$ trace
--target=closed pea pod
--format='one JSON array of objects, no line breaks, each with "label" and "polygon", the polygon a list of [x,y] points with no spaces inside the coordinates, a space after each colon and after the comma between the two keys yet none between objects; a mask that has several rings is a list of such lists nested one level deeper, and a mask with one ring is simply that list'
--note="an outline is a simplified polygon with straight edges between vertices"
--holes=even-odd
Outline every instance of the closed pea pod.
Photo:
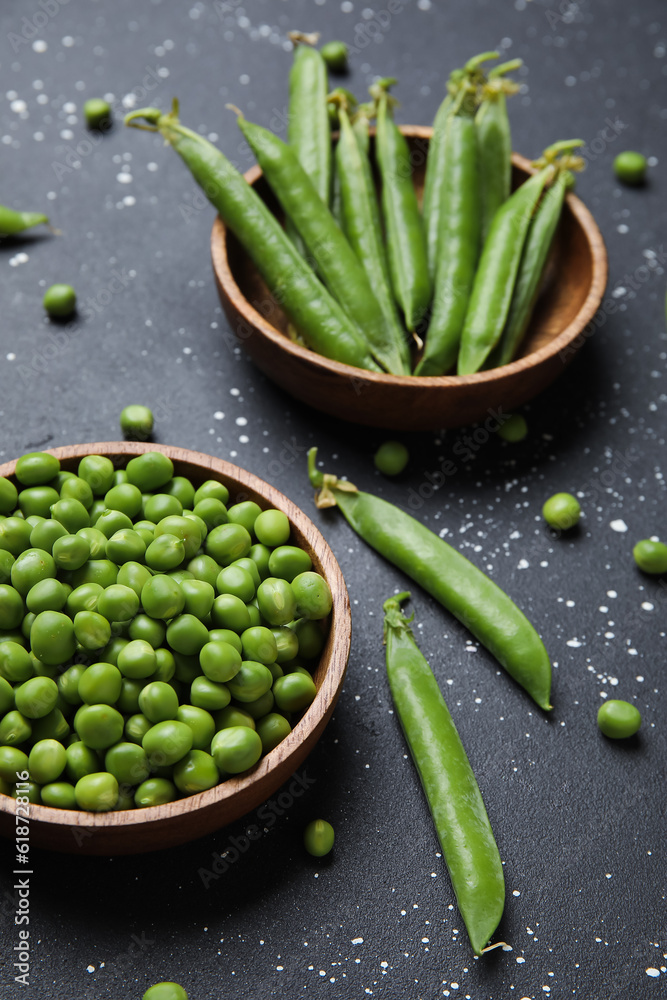
[{"label": "closed pea pod", "polygon": [[505,890],[502,863],[478,785],[453,721],[429,664],[418,649],[399,603],[410,596],[404,592],[384,603],[387,676],[396,710],[427,799],[461,913],[475,954],[479,956],[495,930],[503,913]]},{"label": "closed pea pod", "polygon": [[386,232],[390,274],[394,295],[404,315],[407,328],[413,331],[424,317],[431,298],[431,284],[429,276],[425,235],[412,178],[412,165],[407,142],[392,117],[388,88],[396,81],[392,79],[384,79],[371,88],[371,95],[378,101],[377,112],[376,156],[382,183],[381,203]]},{"label": "closed pea pod", "polygon": [[316,467],[317,449],[311,449],[308,455],[310,482],[319,491],[316,502],[319,507],[338,506],[352,528],[372,547],[419,584],[467,627],[492,654],[504,668],[544,710],[550,709],[551,665],[546,649],[534,628],[510,598],[478,568],[424,525],[387,501],[360,491],[350,483],[322,473]]},{"label": "closed pea pod", "polygon": [[47,216],[41,213],[18,211],[0,204],[0,236],[15,236],[30,228],[43,224],[49,225],[49,220]]},{"label": "closed pea pod", "polygon": [[506,78],[505,74],[519,68],[523,63],[519,58],[495,67],[489,71],[488,80],[482,85],[480,106],[475,117],[477,133],[479,164],[480,197],[482,206],[481,239],[483,246],[496,210],[509,198],[511,183],[511,162],[512,148],[510,127],[507,112],[506,96],[518,92],[518,85]]}]

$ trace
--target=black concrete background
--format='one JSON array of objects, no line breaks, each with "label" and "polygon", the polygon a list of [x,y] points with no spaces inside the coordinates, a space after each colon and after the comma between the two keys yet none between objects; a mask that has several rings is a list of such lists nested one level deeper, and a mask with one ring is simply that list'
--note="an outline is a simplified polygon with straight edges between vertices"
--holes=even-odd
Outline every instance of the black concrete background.
[{"label": "black concrete background", "polygon": [[[354,633],[348,678],[333,720],[300,774],[309,785],[246,851],[243,822],[169,853],[111,860],[33,852],[30,987],[13,984],[12,846],[2,843],[2,997],[137,998],[155,980],[179,980],[193,999],[285,996],[506,999],[511,997],[650,998],[665,995],[665,737],[660,686],[665,668],[664,585],[637,572],[630,553],[636,539],[665,533],[665,388],[664,253],[667,92],[664,5],[535,0],[450,2],[258,0],[196,3],[62,0],[4,1],[0,15],[0,138],[2,203],[49,211],[62,236],[38,235],[1,244],[0,455],[6,460],[31,449],[118,437],[118,413],[127,402],[145,402],[157,412],[156,439],[230,459],[272,482],[312,515],[340,560],[353,603]],[[611,303],[577,361],[548,392],[524,409],[530,432],[521,444],[507,445],[485,429],[401,435],[413,456],[404,476],[389,482],[374,471],[371,455],[386,434],[336,423],[296,403],[263,377],[236,346],[216,297],[207,248],[214,211],[192,209],[195,188],[185,168],[158,138],[123,129],[123,108],[181,100],[182,121],[214,138],[243,169],[251,165],[226,102],[234,101],[254,120],[284,132],[291,27],[344,39],[355,49],[348,84],[361,95],[376,75],[396,74],[402,122],[431,123],[450,69],[478,51],[495,47],[525,60],[524,89],[510,107],[516,150],[534,156],[555,139],[581,136],[590,162],[577,187],[598,220],[609,250]],[[414,512],[493,576],[534,621],[554,659],[553,712],[546,718],[441,608],[414,587],[419,642],[435,668],[479,781],[505,864],[508,900],[498,936],[513,948],[473,960],[425,803],[390,705],[381,647],[381,603],[405,580],[358,540],[338,514],[316,512],[305,472],[305,450],[315,443],[326,466]],[[643,713],[642,734],[628,745],[604,740],[594,720],[603,696],[629,698]],[[585,516],[575,537],[554,539],[541,524],[541,503],[560,489],[579,493]],[[41,296],[54,280],[74,283],[82,306],[73,324],[55,325],[43,318]],[[654,158],[645,189],[621,188],[613,178],[612,157],[629,147]],[[301,828],[320,814],[335,824],[337,845],[330,858],[316,862],[301,850]],[[117,125],[95,145],[82,122],[81,105],[88,96],[113,97]],[[208,881],[214,853],[241,847],[226,873]],[[457,467],[435,494],[429,485],[447,458]]]}]

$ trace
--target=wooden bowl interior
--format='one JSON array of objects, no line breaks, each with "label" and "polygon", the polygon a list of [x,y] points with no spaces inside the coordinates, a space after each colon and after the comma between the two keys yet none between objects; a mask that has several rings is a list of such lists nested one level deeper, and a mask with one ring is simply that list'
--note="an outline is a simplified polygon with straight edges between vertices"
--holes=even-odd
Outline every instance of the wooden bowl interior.
[{"label": "wooden bowl interior", "polygon": [[[31,843],[59,851],[98,854],[138,853],[168,847],[199,837],[240,817],[266,800],[300,765],[314,745],[330,717],[342,685],[349,654],[351,628],[349,601],[342,574],[329,546],[309,518],[284,495],[255,476],[231,464],[204,454],[152,444],[109,442],[52,449],[64,470],[74,471],[84,454],[106,455],[121,469],[131,457],[146,451],[162,451],[174,461],[174,474],[187,476],[197,485],[210,478],[226,484],[234,501],[253,500],[263,508],[275,507],[284,511],[290,519],[292,530],[291,542],[307,550],[316,570],[326,578],[334,599],[326,642],[313,676],[318,691],[315,700],[293,725],[292,733],[245,775],[229,779],[209,790],[163,806],[98,814],[56,809],[40,805],[31,806]],[[0,834],[12,837],[15,824],[15,805],[13,799],[0,794]],[[15,461],[0,466],[0,476],[13,477]]]}]

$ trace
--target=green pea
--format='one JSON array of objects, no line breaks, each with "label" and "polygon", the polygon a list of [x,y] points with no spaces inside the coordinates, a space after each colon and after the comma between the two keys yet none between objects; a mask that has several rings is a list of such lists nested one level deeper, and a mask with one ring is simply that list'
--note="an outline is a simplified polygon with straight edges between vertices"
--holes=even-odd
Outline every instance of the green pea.
[{"label": "green pea", "polygon": [[292,589],[296,602],[296,617],[301,618],[315,619],[326,618],[330,611],[333,604],[328,582],[319,574],[310,571],[306,573],[301,573],[292,580]]},{"label": "green pea", "polygon": [[85,584],[95,583],[105,589],[116,583],[118,572],[118,568],[116,564],[106,559],[91,559],[83,566],[72,573],[72,583],[75,588]]},{"label": "green pea", "polygon": [[214,600],[211,610],[211,621],[218,628],[224,628],[240,633],[251,626],[250,614],[247,607],[241,599],[233,595],[223,594]]},{"label": "green pea", "polygon": [[172,650],[187,655],[197,655],[208,640],[208,628],[197,618],[192,614],[183,613],[171,621],[167,628],[167,641]]},{"label": "green pea", "polygon": [[134,679],[150,677],[155,671],[157,663],[156,653],[152,646],[144,640],[139,639],[128,642],[119,652],[117,662],[118,668],[124,676]]},{"label": "green pea", "polygon": [[54,318],[66,318],[70,316],[74,313],[76,306],[76,293],[71,285],[63,283],[57,283],[50,286],[46,291],[43,297],[43,306],[49,317]]},{"label": "green pea", "polygon": [[111,105],[105,100],[101,98],[90,98],[83,103],[83,114],[87,127],[92,130],[105,131],[111,127],[112,121],[112,112]]},{"label": "green pea", "polygon": [[332,41],[324,44],[320,50],[320,53],[330,71],[339,74],[344,73],[347,69],[348,50],[346,44],[341,41]]},{"label": "green pea", "polygon": [[243,702],[243,707],[255,720],[259,720],[271,712],[274,707],[274,697],[272,691],[268,690],[256,699],[252,701]]},{"label": "green pea", "polygon": [[66,774],[70,781],[76,782],[82,777],[88,774],[99,772],[101,764],[99,756],[95,751],[88,747],[82,741],[75,741],[66,747]]},{"label": "green pea", "polygon": [[105,770],[113,775],[120,784],[138,785],[150,776],[150,763],[144,749],[135,743],[119,742],[107,750],[104,759]]},{"label": "green pea", "polygon": [[106,588],[98,599],[97,612],[109,620],[115,622],[129,622],[138,613],[140,605],[139,597],[132,588],[118,584],[114,584]]},{"label": "green pea", "polygon": [[58,689],[62,699],[68,704],[77,706],[83,704],[83,699],[79,691],[79,683],[82,676],[87,668],[82,664],[78,663],[71,666],[61,673],[57,680]]},{"label": "green pea", "polygon": [[253,544],[248,553],[248,557],[255,563],[261,580],[263,580],[272,575],[269,570],[270,550],[267,546],[260,543]]},{"label": "green pea", "polygon": [[183,507],[177,497],[163,493],[159,493],[149,497],[144,504],[143,512],[145,518],[157,525],[163,519],[169,516],[181,516],[183,513]]},{"label": "green pea", "polygon": [[269,571],[271,576],[284,579],[291,583],[296,576],[311,569],[312,561],[308,553],[304,550],[295,546],[281,545],[271,551],[268,564]]},{"label": "green pea", "polygon": [[105,509],[96,520],[95,525],[96,529],[102,533],[108,541],[116,532],[125,529],[133,530],[133,526],[130,517],[120,510],[110,509]]},{"label": "green pea", "polygon": [[409,461],[409,452],[406,446],[400,442],[392,440],[383,443],[376,452],[374,458],[374,463],[377,469],[383,474],[389,476],[396,476],[403,472]]},{"label": "green pea", "polygon": [[163,622],[152,618],[144,614],[138,614],[132,621],[129,627],[128,634],[130,639],[141,639],[147,642],[155,649],[161,646],[165,639],[166,633],[166,628]]},{"label": "green pea", "polygon": [[78,709],[74,719],[74,726],[82,742],[91,748],[98,750],[107,748],[120,740],[124,729],[124,719],[120,712],[111,706],[103,703],[84,705]]},{"label": "green pea", "polygon": [[199,749],[192,749],[175,765],[173,774],[175,786],[184,794],[190,795],[199,793],[215,786],[220,781],[220,774],[213,758],[209,753]]},{"label": "green pea", "polygon": [[0,717],[14,707],[14,690],[8,680],[1,676],[0,677]]},{"label": "green pea", "polygon": [[188,516],[169,515],[163,518],[156,524],[155,533],[156,538],[166,534],[175,536],[183,541],[185,558],[189,560],[199,552],[206,530],[204,524]]},{"label": "green pea", "polygon": [[57,572],[53,557],[43,549],[29,548],[17,556],[11,570],[11,580],[12,584],[22,597],[26,597],[30,589],[41,580],[55,578]]},{"label": "green pea", "polygon": [[276,705],[280,710],[297,711],[305,708],[313,702],[317,692],[316,687],[312,679],[304,673],[294,672],[278,678],[273,682],[273,689]]},{"label": "green pea", "polygon": [[229,523],[214,528],[207,536],[205,544],[206,553],[218,562],[223,568],[239,558],[245,557],[249,553],[252,543],[251,535],[241,524]]},{"label": "green pea", "polygon": [[0,777],[13,785],[17,780],[17,774],[28,769],[28,763],[29,759],[27,754],[16,747],[8,746],[0,746]]},{"label": "green pea", "polygon": [[23,743],[30,738],[32,731],[32,727],[30,721],[17,710],[13,710],[6,713],[0,722],[0,744],[10,746]]},{"label": "green pea", "polygon": [[557,530],[566,531],[574,527],[579,521],[581,513],[581,508],[577,499],[569,493],[558,493],[549,498],[545,503],[542,510],[543,517],[549,526]]},{"label": "green pea", "polygon": [[230,522],[241,525],[247,530],[249,534],[252,534],[257,517],[261,514],[262,510],[260,506],[253,501],[241,501],[228,508],[228,518]]},{"label": "green pea", "polygon": [[298,641],[298,655],[306,659],[312,659],[320,655],[325,643],[325,635],[317,621],[305,619],[301,619],[294,624],[294,632]]},{"label": "green pea", "polygon": [[111,640],[109,644],[101,650],[96,653],[98,661],[109,662],[116,666],[118,663],[118,657],[123,649],[128,645],[129,640],[122,635],[116,635]]},{"label": "green pea", "polygon": [[53,559],[58,569],[71,570],[76,570],[82,567],[90,559],[90,545],[86,538],[78,534],[70,534],[57,539],[53,545]]},{"label": "green pea", "polygon": [[187,655],[177,652],[172,653],[175,663],[174,680],[185,685],[190,685],[196,677],[201,676],[201,669],[198,655]]},{"label": "green pea", "polygon": [[216,711],[227,707],[231,699],[231,692],[226,684],[213,681],[205,676],[197,676],[192,680],[190,692],[190,701],[193,706],[211,711]]},{"label": "green pea", "polygon": [[263,511],[258,515],[254,525],[254,532],[258,542],[269,547],[274,547],[284,545],[290,537],[290,523],[284,512],[273,509]]},{"label": "green pea", "polygon": [[169,650],[165,648],[156,648],[156,670],[152,676],[154,680],[169,681],[175,676],[175,659],[173,653]]},{"label": "green pea", "polygon": [[19,508],[25,518],[31,517],[40,516],[46,519],[49,518],[52,506],[60,499],[58,492],[53,488],[49,486],[37,486],[22,490],[19,495],[18,502]]},{"label": "green pea", "polygon": [[658,575],[667,572],[667,545],[661,542],[649,539],[645,539],[638,542],[633,549],[633,554],[636,564],[643,572]]},{"label": "green pea", "polygon": [[30,537],[33,529],[24,519],[14,516],[9,516],[0,521],[0,548],[8,551],[15,557],[17,557],[30,546]]},{"label": "green pea", "polygon": [[29,486],[43,485],[48,483],[57,476],[60,470],[60,461],[54,456],[44,452],[31,452],[19,457],[15,467],[15,474],[18,481],[24,486]]},{"label": "green pea", "polygon": [[135,486],[129,483],[123,483],[111,487],[105,495],[104,500],[107,509],[120,512],[132,519],[138,515],[142,507],[142,495],[140,490]]},{"label": "green pea", "polygon": [[168,683],[159,681],[148,683],[139,694],[139,710],[153,723],[176,719],[179,704],[176,692]]},{"label": "green pea", "polygon": [[11,797],[16,799],[18,797],[27,797],[31,804],[41,804],[41,795],[40,786],[35,782],[28,782],[20,789],[15,787],[11,792]]},{"label": "green pea", "polygon": [[57,741],[52,739],[47,739],[36,742],[30,751],[29,760],[30,779],[40,784],[46,784],[56,781],[64,771],[67,759],[65,747]]},{"label": "green pea", "polygon": [[219,526],[229,522],[230,519],[225,505],[219,500],[213,497],[209,497],[201,500],[194,506],[193,513],[204,521],[208,532]]},{"label": "green pea", "polygon": [[114,706],[120,696],[122,679],[120,670],[114,665],[104,662],[99,662],[86,668],[80,678],[78,690],[83,703],[90,705],[96,705],[101,704]]},{"label": "green pea", "polygon": [[16,709],[29,719],[37,719],[45,716],[55,708],[58,700],[58,687],[54,680],[45,676],[38,676],[27,680],[15,689],[15,701]]},{"label": "green pea", "polygon": [[193,736],[193,750],[208,750],[216,730],[214,719],[210,712],[201,707],[187,704],[178,706],[176,717],[178,721],[184,723],[191,729]]},{"label": "green pea", "polygon": [[224,683],[234,678],[241,668],[241,654],[231,643],[224,641],[209,641],[204,644],[199,653],[199,661],[204,675],[211,681]]},{"label": "green pea", "polygon": [[105,557],[107,540],[106,536],[96,527],[90,526],[80,529],[76,534],[87,542],[89,547],[89,558],[92,560],[100,559]]},{"label": "green pea", "polygon": [[26,648],[28,644],[26,640],[26,637],[22,630],[23,624],[21,629],[7,630],[0,631],[0,645],[5,644],[8,642],[13,642],[25,648]]},{"label": "green pea", "polygon": [[151,986],[144,994],[142,1000],[188,1000],[186,991],[179,984],[172,982],[164,981]]},{"label": "green pea", "polygon": [[[174,800],[178,794],[175,785],[169,780],[164,778],[154,777],[142,782],[137,789],[134,796],[135,805],[139,808],[146,808],[165,804]],[[151,998],[149,1000],[160,1000],[159,996]]]},{"label": "green pea", "polygon": [[173,463],[167,456],[160,452],[145,452],[144,454],[137,456],[129,461],[126,468],[128,482],[136,486],[144,493],[154,492],[167,483],[173,476]]},{"label": "green pea", "polygon": [[30,635],[30,631],[33,623],[36,616],[36,613],[30,611],[26,613],[21,624],[21,632],[25,640],[29,640]]},{"label": "green pea", "polygon": [[8,584],[11,579],[11,567],[15,561],[13,556],[8,550],[0,548],[0,584]]},{"label": "green pea", "polygon": [[30,534],[30,545],[34,548],[39,548],[51,553],[56,540],[67,535],[67,530],[60,522],[51,518],[47,518],[35,525]]},{"label": "green pea", "polygon": [[182,539],[172,534],[162,534],[152,541],[145,550],[145,559],[148,566],[152,569],[163,573],[180,566],[185,557],[185,545]]},{"label": "green pea", "polygon": [[229,705],[224,708],[215,712],[213,716],[215,724],[216,731],[237,726],[241,726],[256,730],[256,722],[248,712],[236,705]]},{"label": "green pea", "polygon": [[183,758],[192,748],[193,736],[192,731],[187,724],[174,720],[159,722],[152,726],[143,738],[142,745],[153,765],[173,765]]},{"label": "green pea", "polygon": [[262,745],[261,740],[257,732],[245,726],[233,726],[219,730],[212,740],[211,748],[213,759],[221,772],[232,774],[240,773],[254,766],[260,758],[262,751]]},{"label": "green pea", "polygon": [[212,585],[205,581],[196,579],[185,580],[180,584],[182,593],[184,598],[184,611],[189,614],[201,620],[205,619],[210,613],[215,597],[215,591]]},{"label": "green pea", "polygon": [[125,438],[129,440],[147,441],[150,437],[154,424],[154,419],[152,411],[146,406],[136,404],[132,404],[123,408],[120,415],[120,427]]},{"label": "green pea", "polygon": [[527,436],[528,430],[527,424],[525,418],[519,414],[512,414],[505,417],[499,427],[497,433],[500,438],[510,443],[515,443],[521,441]]},{"label": "green pea", "polygon": [[263,753],[266,754],[275,748],[291,731],[291,726],[284,716],[275,712],[270,712],[257,720],[257,732],[261,740]]},{"label": "green pea", "polygon": [[145,557],[146,544],[138,532],[130,528],[124,528],[117,531],[108,539],[106,547],[106,557],[119,564],[131,561],[138,561]]},{"label": "green pea", "polygon": [[142,743],[143,738],[153,725],[142,713],[137,713],[129,717],[126,721],[124,729],[124,735],[126,740],[138,744]]},{"label": "green pea", "polygon": [[43,805],[53,808],[57,808],[69,810],[73,810],[77,808],[77,803],[74,785],[67,782],[52,782],[41,787],[41,801]]},{"label": "green pea", "polygon": [[626,701],[613,699],[604,702],[600,707],[597,714],[597,723],[602,733],[609,738],[618,739],[628,738],[633,735],[639,730],[641,723],[641,714],[635,706]]},{"label": "green pea", "polygon": [[59,708],[55,708],[50,712],[41,718],[35,720],[31,720],[32,732],[31,736],[34,741],[44,739],[54,739],[60,742],[65,741],[70,733],[70,727],[62,712]]},{"label": "green pea", "polygon": [[131,560],[126,562],[119,568],[116,581],[118,584],[131,588],[140,599],[143,593],[143,589],[147,583],[153,579],[153,575],[147,567],[136,561]]},{"label": "green pea", "polygon": [[104,496],[114,486],[114,466],[110,459],[104,456],[90,455],[82,457],[77,470],[78,476],[88,482],[94,495],[98,497]]},{"label": "green pea", "polygon": [[15,509],[17,504],[18,492],[13,482],[5,477],[0,477],[0,515],[8,515]]},{"label": "green pea", "polygon": [[187,567],[188,571],[192,573],[194,579],[208,583],[213,588],[221,568],[215,560],[205,554],[201,554],[196,556],[188,562]]},{"label": "green pea", "polygon": [[253,577],[249,571],[235,565],[230,565],[220,570],[216,582],[216,588],[219,594],[231,594],[239,598],[245,603],[249,602],[255,597],[256,587]]},{"label": "green pea", "polygon": [[76,648],[76,640],[73,623],[69,617],[61,612],[51,611],[42,611],[36,617],[31,628],[30,639],[32,650],[36,657],[47,665],[56,665],[66,663],[73,655]]},{"label": "green pea", "polygon": [[51,517],[63,524],[67,531],[73,534],[82,528],[90,526],[90,516],[88,511],[84,505],[78,500],[71,498],[60,499],[50,507]]},{"label": "green pea", "polygon": [[[11,630],[18,627],[22,622],[25,612],[25,606],[22,598],[20,594],[14,587],[4,584],[0,586],[0,629],[7,630]],[[32,592],[32,590],[28,592],[28,598]]]},{"label": "green pea", "polygon": [[173,570],[169,570],[167,574],[173,580],[180,586],[184,581],[193,579],[192,575],[186,570],[182,568]]},{"label": "green pea", "polygon": [[321,819],[317,819],[310,822],[305,828],[303,838],[304,846],[308,853],[315,857],[322,857],[328,854],[333,849],[335,836],[333,826],[326,821]]},{"label": "green pea", "polygon": [[192,509],[195,504],[195,488],[187,477],[175,476],[162,488],[163,492],[177,498],[180,502],[183,509]]},{"label": "green pea", "polygon": [[[60,611],[66,606],[68,591],[65,585],[56,579],[46,578],[35,584],[28,592],[26,596],[26,605],[29,611],[36,615],[42,611],[50,610],[55,611]],[[0,595],[0,619],[2,616],[3,602]]]},{"label": "green pea", "polygon": [[97,612],[81,611],[76,614],[73,621],[75,637],[80,645],[87,650],[96,650],[104,648],[111,639],[111,627],[109,621]]},{"label": "green pea", "polygon": [[115,808],[118,800],[119,791],[117,778],[105,771],[86,775],[79,779],[75,786],[75,795],[77,803],[80,809],[92,812],[105,812]]},{"label": "green pea", "polygon": [[137,679],[121,677],[121,683],[120,692],[115,707],[125,715],[131,715],[139,712],[139,703],[138,698],[141,691],[146,683],[145,679]]},{"label": "green pea", "polygon": [[230,629],[222,628],[209,629],[209,642],[221,642],[231,644],[239,654],[242,652],[242,642],[239,634]]},{"label": "green pea", "polygon": [[227,684],[229,691],[236,701],[244,703],[254,701],[270,690],[273,680],[271,672],[264,664],[250,660],[243,660],[240,669]]},{"label": "green pea", "polygon": [[639,185],[644,183],[646,177],[647,163],[646,157],[639,153],[631,151],[625,151],[618,154],[615,158],[613,164],[614,171],[618,179],[624,183],[630,185]]},{"label": "green pea", "polygon": [[91,612],[96,610],[98,598],[104,589],[98,584],[94,583],[88,583],[75,588],[67,595],[66,604],[67,611],[70,616],[74,618],[79,611],[86,611]]},{"label": "green pea", "polygon": [[264,626],[254,626],[244,631],[241,635],[243,657],[247,660],[256,661],[262,664],[267,665],[276,661],[278,654],[278,648],[273,632]]},{"label": "green pea", "polygon": [[68,473],[60,488],[60,495],[61,499],[77,499],[88,511],[92,505],[94,500],[91,487],[85,480],[79,477]]},{"label": "green pea", "polygon": [[207,480],[198,487],[195,493],[195,505],[205,498],[212,497],[219,500],[226,506],[229,500],[229,491],[223,484],[215,480]]},{"label": "green pea", "polygon": [[272,577],[268,577],[260,585],[257,591],[257,601],[260,613],[269,625],[274,626],[285,625],[294,619],[297,607],[295,595],[291,585],[287,581]]}]

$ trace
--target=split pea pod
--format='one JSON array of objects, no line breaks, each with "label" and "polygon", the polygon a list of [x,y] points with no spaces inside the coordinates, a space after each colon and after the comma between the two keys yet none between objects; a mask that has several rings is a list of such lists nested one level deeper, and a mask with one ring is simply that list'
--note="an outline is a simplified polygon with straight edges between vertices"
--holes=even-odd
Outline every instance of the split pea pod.
[{"label": "split pea pod", "polygon": [[483,244],[489,231],[495,212],[510,197],[511,183],[511,166],[512,144],[506,97],[518,91],[518,85],[506,78],[506,74],[520,67],[523,60],[515,59],[489,70],[488,79],[481,89],[482,100],[475,117],[477,132],[479,163],[480,195],[482,207],[481,238]]},{"label": "split pea pod", "polygon": [[266,178],[287,216],[291,218],[317,265],[318,272],[331,293],[364,336],[374,357],[390,372],[397,374],[404,372],[404,363],[386,322],[385,316],[362,266],[344,234],[340,230],[327,206],[322,201],[292,149],[271,132],[240,117],[237,123],[253,151]]},{"label": "split pea pod", "polygon": [[525,335],[539,292],[548,256],[559,221],[565,196],[572,179],[568,171],[561,171],[543,196],[529,230],[506,323],[499,343],[489,358],[488,367],[497,367],[508,364],[514,357]]},{"label": "split pea pod", "polygon": [[546,649],[534,628],[510,597],[476,566],[419,521],[388,502],[359,490],[349,482],[321,472],[316,466],[317,449],[313,448],[308,453],[309,479],[317,491],[316,504],[320,508],[338,506],[349,524],[363,540],[427,591],[465,626],[489,651],[517,683],[521,685],[541,708],[550,710],[551,666]]},{"label": "split pea pod", "polygon": [[453,886],[459,910],[465,924],[474,953],[479,956],[498,925],[504,909],[505,889],[502,862],[478,784],[455,725],[431,668],[419,649],[400,606],[410,595],[406,592],[384,601],[384,630],[387,674],[394,705],[426,797]]},{"label": "split pea pod", "polygon": [[41,213],[17,211],[5,206],[0,205],[0,236],[11,236],[19,234],[25,230],[41,224],[49,225],[49,220],[47,216]]},{"label": "split pea pod", "polygon": [[423,356],[415,370],[415,375],[436,376],[444,374],[455,365],[462,331],[479,256],[481,217],[479,200],[477,143],[474,116],[476,105],[476,87],[468,85],[462,88],[450,113],[447,129],[446,154],[444,162],[439,213],[439,236],[431,318],[426,332]]},{"label": "split pea pod", "polygon": [[[289,94],[287,139],[324,203],[330,205],[332,173],[331,130],[327,106],[327,68],[321,53],[314,47],[320,35],[291,32],[289,36],[294,45],[294,56],[289,78]],[[286,230],[303,252],[303,245],[290,220],[286,220]]]},{"label": "split pea pod", "polygon": [[[253,189],[220,151],[203,137],[181,125],[178,119],[178,105],[175,101],[172,113],[166,114],[152,107],[129,113],[125,120],[128,125],[160,133],[181,157],[225,223],[241,242],[287,315],[312,349],[334,360],[370,370],[378,370],[361,335],[297,251],[276,219]],[[134,124],[141,118],[148,124]]]},{"label": "split pea pod", "polygon": [[[342,106],[339,111],[340,135],[336,148],[335,169],[340,187],[342,229],[366,274],[384,313],[388,332],[394,341],[402,372],[410,372],[410,357],[408,344],[393,297],[386,252],[383,241],[381,221],[372,170],[367,153],[364,149],[364,134],[358,126],[356,134],[346,109]],[[367,125],[364,133],[368,135]]]},{"label": "split pea pod", "polygon": [[501,336],[506,322],[524,248],[531,223],[543,190],[555,177],[559,168],[555,163],[559,156],[582,144],[580,140],[565,140],[549,146],[538,163],[540,169],[525,181],[496,212],[479,263],[462,334],[458,365],[458,375],[470,374],[480,370]]},{"label": "split pea pod", "polygon": [[382,184],[381,201],[386,236],[390,273],[394,295],[404,315],[408,330],[414,330],[424,317],[431,299],[431,283],[429,277],[425,233],[412,178],[412,167],[409,148],[406,140],[393,119],[388,88],[395,80],[386,78],[371,88],[371,94],[377,101],[377,128],[375,142],[375,153]]}]

